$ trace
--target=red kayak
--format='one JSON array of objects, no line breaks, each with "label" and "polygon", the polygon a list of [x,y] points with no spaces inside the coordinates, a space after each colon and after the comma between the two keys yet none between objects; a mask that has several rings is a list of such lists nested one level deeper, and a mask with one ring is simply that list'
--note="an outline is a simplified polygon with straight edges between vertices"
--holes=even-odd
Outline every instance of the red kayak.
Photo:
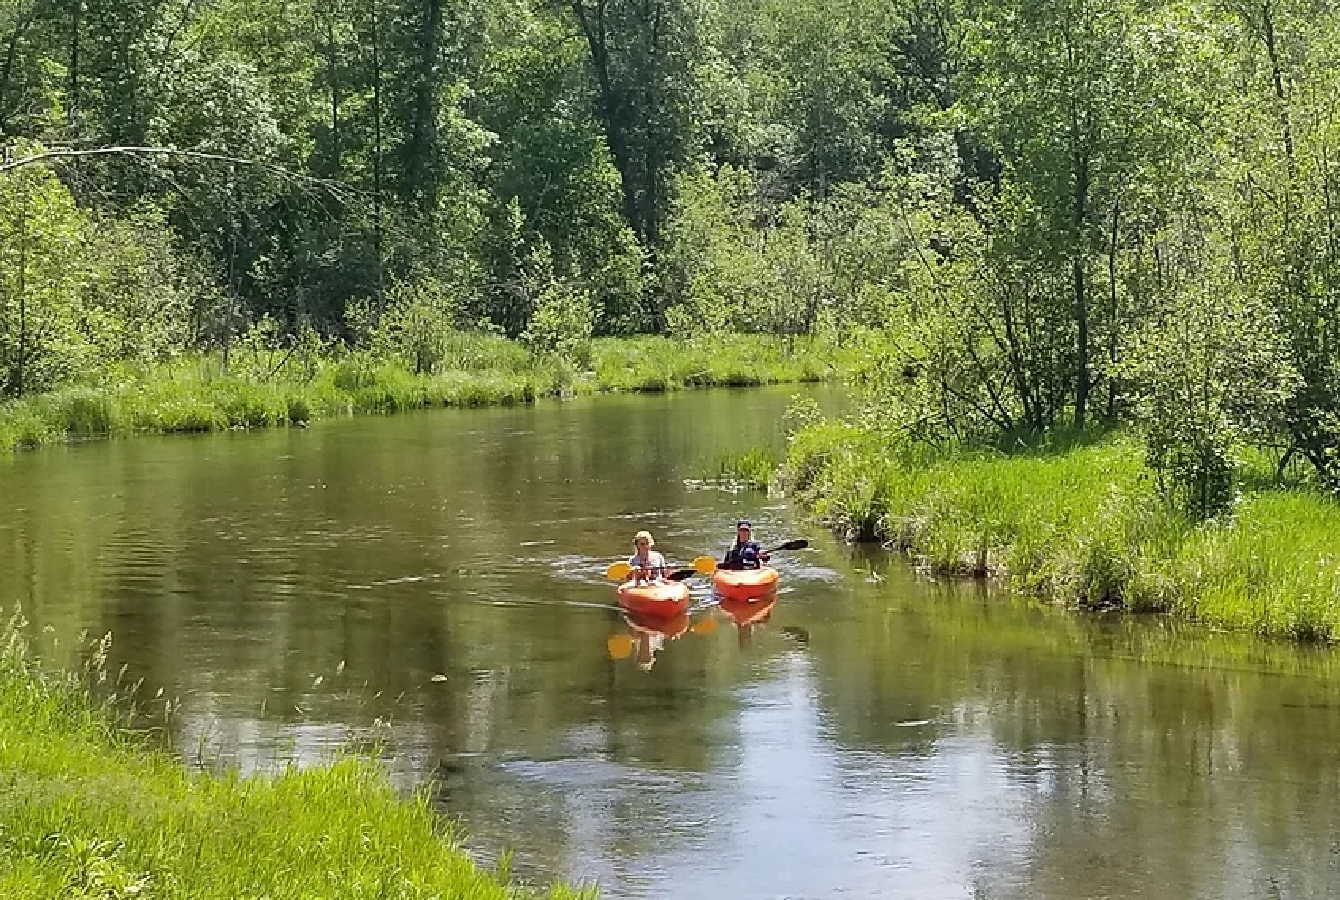
[{"label": "red kayak", "polygon": [[776,592],[780,574],[774,569],[766,566],[758,569],[747,570],[734,570],[718,569],[713,576],[713,583],[716,593],[725,598],[735,600],[754,600],[768,597]]},{"label": "red kayak", "polygon": [[690,604],[690,592],[688,586],[682,582],[669,582],[636,586],[629,582],[618,587],[618,603],[625,609],[642,616],[665,618],[677,616],[685,612]]}]

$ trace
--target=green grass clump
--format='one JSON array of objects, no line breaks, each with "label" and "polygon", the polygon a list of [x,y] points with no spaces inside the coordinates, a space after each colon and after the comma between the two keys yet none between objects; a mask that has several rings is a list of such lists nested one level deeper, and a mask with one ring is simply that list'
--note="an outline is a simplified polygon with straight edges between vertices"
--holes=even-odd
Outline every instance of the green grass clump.
[{"label": "green grass clump", "polygon": [[729,481],[744,487],[767,489],[781,462],[778,455],[764,448],[756,448],[742,453],[730,454],[719,457],[714,466],[709,467],[708,477]]},{"label": "green grass clump", "polygon": [[105,436],[120,430],[121,410],[114,396],[96,388],[77,386],[52,393],[43,398],[46,409],[46,417],[55,429],[76,438]]},{"label": "green grass clump", "polygon": [[596,383],[601,390],[656,392],[703,386],[742,386],[822,380],[835,373],[835,347],[825,339],[806,337],[787,338],[752,334],[703,335],[689,340],[678,340],[657,336],[616,339],[601,339],[593,342],[593,368]]},{"label": "green grass clump", "polygon": [[816,453],[815,447],[831,446],[837,433],[827,424],[828,433],[803,434],[793,444],[789,466],[802,485],[802,494],[820,516],[855,540],[881,540],[914,553],[928,568],[941,573],[1007,576],[1019,586],[1062,599],[1102,603],[1118,600],[1137,571],[1142,549],[1176,516],[1161,505],[1145,477],[1139,448],[1127,441],[1109,442],[1056,455],[964,456],[928,463],[912,459],[880,456],[870,451]]},{"label": "green grass clump", "polygon": [[464,406],[508,405],[534,402],[537,392],[531,379],[502,372],[478,371],[474,372],[451,372],[431,377],[424,386],[427,405]]},{"label": "green grass clump", "polygon": [[235,356],[228,367],[218,355],[193,356],[155,365],[120,365],[48,394],[0,405],[0,453],[62,440],[150,432],[199,432],[308,423],[326,417],[359,413],[389,413],[430,406],[475,406],[530,403],[541,397],[565,397],[598,391],[664,391],[711,385],[744,385],[820,379],[834,373],[835,347],[817,337],[788,339],[761,335],[723,335],[685,340],[654,336],[594,340],[591,371],[579,371],[571,361],[535,354],[523,344],[493,334],[453,332],[442,337],[440,362],[432,373],[414,374],[395,358],[366,351],[339,351],[287,368],[273,364],[255,365]]},{"label": "green grass clump", "polygon": [[1325,641],[1340,640],[1340,504],[1315,492],[1266,488],[1246,496],[1229,517],[1196,524],[1160,500],[1137,443],[1119,435],[1094,444],[1072,443],[1018,455],[962,453],[941,459],[919,459],[881,444],[873,435],[847,423],[825,421],[801,431],[792,440],[782,474],[804,503],[821,519],[852,540],[878,540],[907,551],[927,568],[938,573],[1003,576],[1016,588],[1060,600],[1095,605],[1123,604],[1133,610],[1172,612],[1186,618],[1273,635]]},{"label": "green grass clump", "polygon": [[1247,497],[1230,519],[1197,529],[1179,549],[1164,580],[1160,600],[1169,609],[1214,623],[1306,639],[1335,640],[1340,634],[1340,503],[1307,491],[1269,491]]},{"label": "green grass clump", "polygon": [[36,403],[30,400],[0,404],[0,452],[8,452],[65,439],[66,435],[60,432],[56,423],[43,412]]},{"label": "green grass clump", "polygon": [[[527,894],[473,865],[422,795],[400,797],[377,765],[351,758],[320,768],[252,778],[191,773],[165,753],[149,750],[123,731],[72,677],[42,674],[29,656],[13,621],[0,628],[0,771],[5,775],[0,797],[0,896],[17,900],[64,897],[81,898],[188,897],[203,900],[245,897],[516,898]],[[558,886],[548,893],[552,898],[578,895]]]}]

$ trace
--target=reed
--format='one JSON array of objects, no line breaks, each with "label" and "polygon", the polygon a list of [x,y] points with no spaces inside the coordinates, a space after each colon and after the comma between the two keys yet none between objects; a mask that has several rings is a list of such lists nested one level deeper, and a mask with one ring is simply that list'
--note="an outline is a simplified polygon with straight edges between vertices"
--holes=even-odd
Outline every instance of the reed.
[{"label": "reed", "polygon": [[1192,522],[1159,499],[1138,443],[1119,434],[1088,445],[1081,442],[1021,454],[961,453],[938,459],[919,458],[891,447],[853,425],[825,421],[802,431],[792,439],[781,477],[815,516],[851,540],[884,542],[909,553],[919,565],[934,573],[999,577],[1017,589],[1084,606],[1123,606],[1131,610],[1169,612],[1188,619],[1269,635],[1330,642],[1340,639],[1340,503],[1305,489],[1258,486],[1243,496],[1231,514],[1205,523]]},{"label": "reed", "polygon": [[460,332],[446,337],[442,364],[433,373],[414,374],[394,360],[360,352],[342,352],[307,361],[301,366],[224,366],[219,356],[203,355],[146,367],[125,367],[89,374],[87,381],[41,395],[0,404],[0,453],[55,442],[140,433],[198,432],[304,424],[324,418],[354,414],[384,414],[425,407],[524,404],[543,398],[607,391],[664,391],[718,385],[742,385],[819,380],[835,373],[836,350],[830,343],[814,338],[787,339],[760,335],[729,335],[680,341],[654,336],[594,340],[591,370],[580,371],[566,360],[534,354],[523,345],[495,335]]},{"label": "reed", "polygon": [[[0,896],[16,900],[62,897],[188,897],[204,900],[244,897],[441,898],[519,898],[538,894],[478,868],[457,845],[453,832],[430,807],[426,795],[401,796],[372,761],[349,757],[321,767],[247,778],[191,772],[168,754],[151,749],[122,726],[114,702],[96,701],[81,677],[42,671],[21,637],[21,622],[0,625],[0,770],[6,774],[0,797]],[[546,892],[553,898],[594,895],[557,885]]]}]

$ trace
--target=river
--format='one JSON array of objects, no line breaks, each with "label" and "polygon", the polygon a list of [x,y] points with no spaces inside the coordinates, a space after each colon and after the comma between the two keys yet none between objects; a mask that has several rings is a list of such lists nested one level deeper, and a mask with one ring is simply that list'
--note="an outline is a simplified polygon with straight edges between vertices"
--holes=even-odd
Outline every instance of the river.
[{"label": "river", "polygon": [[[20,603],[46,653],[67,664],[84,653],[79,635],[113,633],[109,672],[142,684],[146,720],[161,723],[187,765],[260,771],[325,760],[351,744],[382,755],[401,784],[425,784],[484,863],[512,850],[514,873],[530,881],[598,881],[605,897],[859,898],[1315,897],[1340,895],[1340,682],[1334,653],[1213,632],[1156,618],[1082,616],[969,583],[934,583],[893,555],[844,547],[801,521],[785,500],[696,480],[721,454],[780,441],[778,420],[795,388],[590,398],[511,409],[453,410],[329,421],[307,429],[111,441],[44,450],[0,461],[0,604]],[[785,586],[775,607],[732,616],[702,600],[683,633],[662,636],[623,621],[601,572],[645,526],[674,561],[724,549],[738,516],[751,516],[765,544],[807,535],[815,548],[777,558]]]}]

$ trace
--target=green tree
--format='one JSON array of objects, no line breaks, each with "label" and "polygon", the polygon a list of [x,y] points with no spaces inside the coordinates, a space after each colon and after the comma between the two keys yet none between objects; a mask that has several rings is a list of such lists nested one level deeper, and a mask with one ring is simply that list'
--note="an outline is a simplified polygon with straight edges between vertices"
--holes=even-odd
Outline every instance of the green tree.
[{"label": "green tree", "polygon": [[620,176],[624,216],[643,246],[652,253],[660,246],[661,230],[670,201],[669,182],[675,167],[693,153],[699,141],[696,125],[700,108],[695,62],[701,47],[701,13],[694,0],[569,0],[567,5],[587,47],[590,76],[594,86],[595,106],[612,160]]},{"label": "green tree", "polygon": [[75,206],[71,195],[49,170],[33,166],[0,178],[0,395],[17,396],[48,389],[82,367],[92,357],[92,349],[79,327],[78,297],[86,275],[82,268],[84,218]]}]

